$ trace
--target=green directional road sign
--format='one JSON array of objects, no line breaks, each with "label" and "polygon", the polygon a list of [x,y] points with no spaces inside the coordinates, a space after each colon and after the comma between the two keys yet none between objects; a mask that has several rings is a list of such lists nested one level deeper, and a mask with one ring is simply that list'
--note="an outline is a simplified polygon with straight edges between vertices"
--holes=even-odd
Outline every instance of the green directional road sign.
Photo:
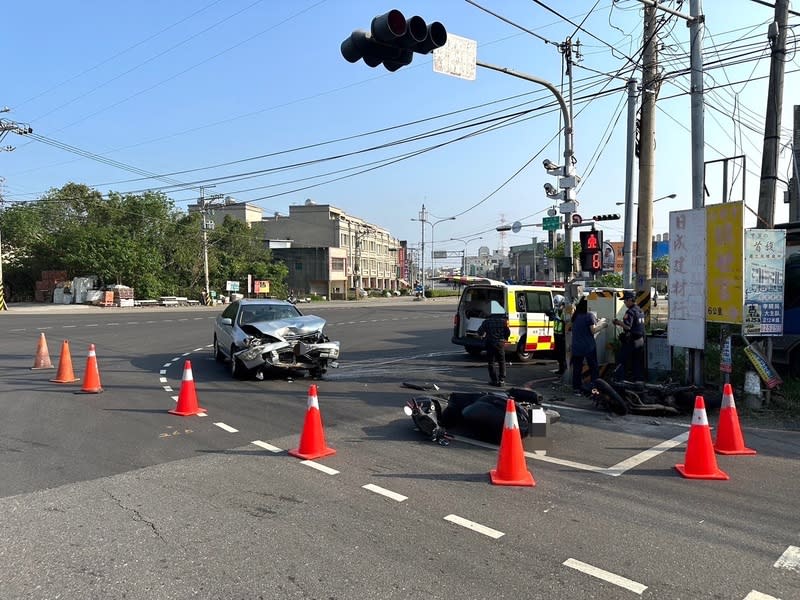
[{"label": "green directional road sign", "polygon": [[552,217],[544,217],[542,220],[542,226],[544,230],[551,231],[557,231],[561,226],[561,216],[554,216]]}]

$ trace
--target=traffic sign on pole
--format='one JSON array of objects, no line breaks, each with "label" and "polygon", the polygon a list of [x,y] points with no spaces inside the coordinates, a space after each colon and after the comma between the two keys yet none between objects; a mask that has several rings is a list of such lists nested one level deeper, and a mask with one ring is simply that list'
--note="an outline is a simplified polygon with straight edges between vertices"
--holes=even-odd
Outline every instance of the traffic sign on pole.
[{"label": "traffic sign on pole", "polygon": [[433,50],[433,68],[434,72],[440,73],[468,80],[476,80],[477,41],[452,34],[448,34],[446,44]]},{"label": "traffic sign on pole", "polygon": [[556,216],[552,217],[544,217],[542,220],[542,226],[544,230],[551,231],[557,231],[561,226],[561,220],[560,216]]}]

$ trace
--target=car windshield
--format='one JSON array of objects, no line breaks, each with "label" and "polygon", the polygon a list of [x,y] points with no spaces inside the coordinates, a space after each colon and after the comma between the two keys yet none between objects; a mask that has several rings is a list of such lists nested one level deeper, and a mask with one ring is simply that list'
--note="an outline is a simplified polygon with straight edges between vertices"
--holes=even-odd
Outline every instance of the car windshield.
[{"label": "car windshield", "polygon": [[239,318],[239,324],[243,325],[263,321],[271,321],[296,317],[300,316],[299,312],[292,306],[271,305],[267,306],[246,306],[242,308]]}]

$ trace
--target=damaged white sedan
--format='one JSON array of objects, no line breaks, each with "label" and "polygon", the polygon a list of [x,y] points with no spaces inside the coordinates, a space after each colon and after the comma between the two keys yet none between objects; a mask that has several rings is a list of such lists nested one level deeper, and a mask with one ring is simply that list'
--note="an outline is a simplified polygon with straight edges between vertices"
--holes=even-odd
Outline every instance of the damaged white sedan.
[{"label": "damaged white sedan", "polygon": [[295,371],[304,371],[314,378],[320,378],[327,370],[338,366],[339,342],[330,340],[323,332],[325,320],[317,316],[303,314],[291,303],[275,299],[243,299],[231,303],[216,319],[214,324],[213,347],[214,356],[219,362],[229,361],[231,374],[235,378],[243,378],[251,374],[261,378],[270,370]]}]

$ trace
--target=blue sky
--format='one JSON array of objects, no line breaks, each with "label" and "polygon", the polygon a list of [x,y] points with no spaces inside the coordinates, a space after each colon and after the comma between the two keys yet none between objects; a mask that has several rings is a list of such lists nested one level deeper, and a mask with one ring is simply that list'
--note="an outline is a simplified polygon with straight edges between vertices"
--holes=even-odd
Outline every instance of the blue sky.
[{"label": "blue sky", "polygon": [[[436,249],[462,250],[465,244],[448,239],[483,237],[468,246],[508,247],[545,234],[533,226],[501,237],[494,228],[503,222],[537,223],[550,205],[542,190],[544,182],[557,183],[541,168],[544,157],[558,162],[564,150],[558,112],[551,108],[552,95],[540,86],[480,68],[474,82],[433,73],[431,56],[416,55],[413,64],[394,73],[344,61],[339,46],[354,28],[368,29],[371,18],[392,8],[442,22],[449,32],[478,41],[478,59],[566,85],[558,44],[573,35],[583,57],[574,69],[576,170],[584,178],[578,193],[582,216],[623,211],[625,173],[625,78],[613,78],[641,46],[642,8],[637,1],[475,0],[479,4],[542,37],[531,35],[463,0],[380,2],[361,0],[228,0],[111,2],[92,0],[70,3],[49,1],[6,3],[1,44],[5,75],[0,104],[13,110],[1,116],[34,127],[31,140],[10,134],[2,141],[17,148],[0,154],[5,200],[24,202],[71,181],[122,193],[162,187],[181,209],[196,200],[201,182],[212,192],[259,204],[269,215],[313,198],[389,229],[396,237],[418,244],[421,226],[413,221],[424,202],[433,220],[458,215],[435,227]],[[756,211],[770,55],[766,33],[774,9],[748,0],[706,0],[705,59],[726,64],[706,73],[706,103],[706,160],[746,154],[746,204]],[[655,233],[666,232],[668,211],[691,208],[688,74],[665,80],[658,99],[655,197],[676,193],[678,197],[655,203]],[[666,74],[688,67],[688,29],[683,21],[673,20],[663,27],[661,61]],[[792,105],[800,103],[800,57],[794,52],[796,28],[789,31],[781,144],[791,140]],[[537,107],[524,118],[511,119],[485,133],[458,140],[477,126],[430,137],[429,133]],[[709,203],[721,201],[721,169],[708,170]],[[622,240],[623,220],[604,223],[606,240]],[[732,167],[733,198],[741,197],[742,169]],[[775,221],[788,218],[780,183]],[[782,152],[779,176],[786,180],[790,151]],[[376,165],[416,152],[420,154],[380,168]],[[65,149],[102,157],[103,163]],[[425,137],[398,145],[411,136]],[[544,4],[574,23],[545,9]]]}]

